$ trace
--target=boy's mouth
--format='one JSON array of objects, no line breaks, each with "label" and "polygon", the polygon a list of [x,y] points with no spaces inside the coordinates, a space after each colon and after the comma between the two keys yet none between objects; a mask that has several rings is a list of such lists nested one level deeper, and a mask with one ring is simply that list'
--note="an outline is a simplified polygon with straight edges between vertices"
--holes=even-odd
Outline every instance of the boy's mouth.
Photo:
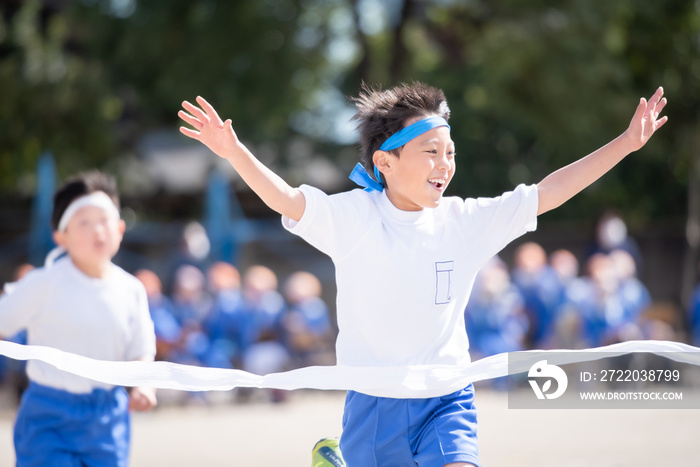
[{"label": "boy's mouth", "polygon": [[432,178],[427,181],[432,185],[437,189],[440,190],[446,185],[446,179],[442,178]]}]

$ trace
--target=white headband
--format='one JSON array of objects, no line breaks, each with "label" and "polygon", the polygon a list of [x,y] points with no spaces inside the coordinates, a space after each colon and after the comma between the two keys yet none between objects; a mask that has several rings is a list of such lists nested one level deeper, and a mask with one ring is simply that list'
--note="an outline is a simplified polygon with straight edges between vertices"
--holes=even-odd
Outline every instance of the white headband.
[{"label": "white headband", "polygon": [[77,211],[86,206],[92,206],[101,208],[110,215],[115,216],[118,220],[120,217],[119,210],[109,196],[103,192],[97,191],[88,195],[82,196],[74,200],[66,209],[60,219],[57,230],[61,232],[65,231],[70,220]]},{"label": "white headband", "polygon": [[[57,230],[61,232],[65,231],[68,224],[77,211],[86,206],[92,206],[101,208],[110,215],[120,219],[119,210],[109,196],[103,192],[97,191],[88,195],[82,196],[74,200],[66,209],[60,219]],[[45,267],[49,267],[66,251],[61,247],[57,247],[50,251],[45,259]]]}]

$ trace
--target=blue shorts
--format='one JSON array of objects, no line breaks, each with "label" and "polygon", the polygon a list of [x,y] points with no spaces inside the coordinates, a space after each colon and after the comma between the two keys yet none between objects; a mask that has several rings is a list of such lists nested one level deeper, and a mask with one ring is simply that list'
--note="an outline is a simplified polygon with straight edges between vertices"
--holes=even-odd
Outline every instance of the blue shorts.
[{"label": "blue shorts", "polygon": [[40,385],[32,382],[24,393],[17,415],[14,431],[14,441],[18,467],[43,466],[127,466],[128,462],[130,435],[130,425],[128,407],[129,396],[124,388],[116,387],[111,390],[97,389],[88,394],[76,394]]},{"label": "blue shorts", "polygon": [[422,399],[399,399],[375,397],[352,391],[348,392],[346,399],[340,448],[349,467],[418,466],[425,467],[441,467],[446,464],[456,462],[469,462],[479,467],[477,437],[477,419],[474,404],[474,388],[471,384],[464,389],[441,397]]}]

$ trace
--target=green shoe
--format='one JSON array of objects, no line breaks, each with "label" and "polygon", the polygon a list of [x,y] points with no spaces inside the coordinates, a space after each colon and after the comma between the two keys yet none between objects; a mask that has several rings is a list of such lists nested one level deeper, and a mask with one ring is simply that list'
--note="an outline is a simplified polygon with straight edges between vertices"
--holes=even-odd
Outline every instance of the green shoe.
[{"label": "green shoe", "polygon": [[316,443],[312,451],[312,462],[311,467],[345,467],[346,465],[339,447],[339,438],[325,438]]}]

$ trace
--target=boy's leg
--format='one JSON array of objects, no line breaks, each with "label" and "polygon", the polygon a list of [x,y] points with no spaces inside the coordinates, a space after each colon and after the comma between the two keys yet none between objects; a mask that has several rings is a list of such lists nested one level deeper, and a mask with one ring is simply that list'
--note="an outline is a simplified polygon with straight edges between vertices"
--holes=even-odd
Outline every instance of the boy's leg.
[{"label": "boy's leg", "polygon": [[40,386],[30,383],[21,400],[14,428],[14,442],[17,467],[41,467],[50,462],[50,465],[60,467],[78,467],[82,465],[79,458],[66,444],[62,428],[65,417],[65,408]]},{"label": "boy's leg", "polygon": [[80,434],[81,458],[83,463],[92,467],[128,467],[129,463],[130,431],[130,416],[128,411],[129,395],[123,387],[116,387],[111,390],[96,390],[89,396],[92,400],[91,411],[84,423],[90,429],[83,429]]},{"label": "boy's leg", "polygon": [[[454,466],[471,465],[479,467],[479,461],[477,437],[477,422],[473,385],[462,390],[436,399],[439,403],[428,416],[418,431],[414,432],[412,443],[415,454],[414,458],[419,466]],[[423,416],[425,412],[419,405],[414,405],[415,411],[413,415],[416,420]]]},{"label": "boy's leg", "polygon": [[14,431],[15,445],[18,467],[45,466],[50,459],[50,465],[63,467],[89,465],[95,467],[128,467],[129,434],[128,395],[124,389],[120,387],[109,390],[97,390],[90,394],[75,394],[31,383],[24,395],[19,409]]},{"label": "boy's leg", "polygon": [[408,435],[409,431],[407,400],[376,397],[350,391],[346,399],[343,421],[343,431],[340,443],[340,447],[348,467],[366,467],[411,466],[415,465]]}]

